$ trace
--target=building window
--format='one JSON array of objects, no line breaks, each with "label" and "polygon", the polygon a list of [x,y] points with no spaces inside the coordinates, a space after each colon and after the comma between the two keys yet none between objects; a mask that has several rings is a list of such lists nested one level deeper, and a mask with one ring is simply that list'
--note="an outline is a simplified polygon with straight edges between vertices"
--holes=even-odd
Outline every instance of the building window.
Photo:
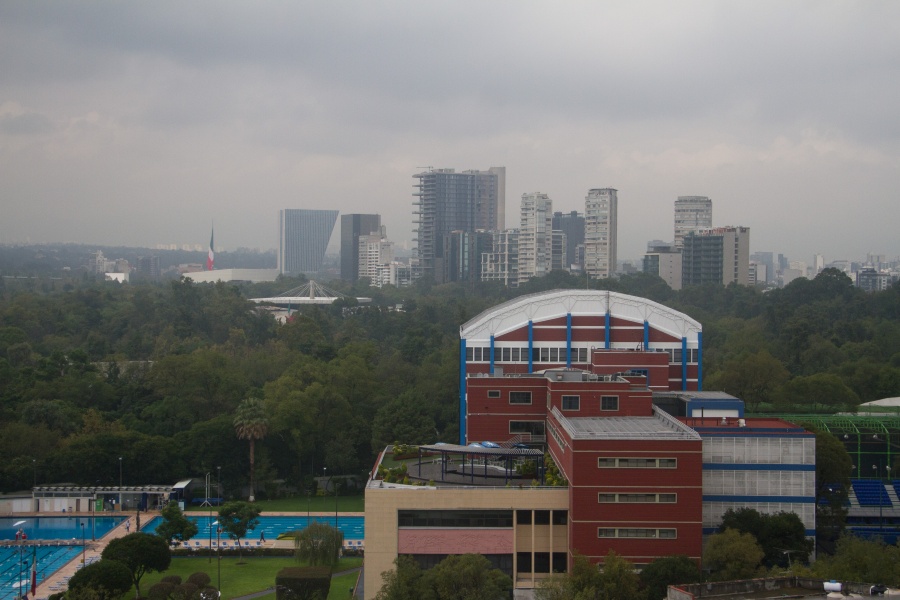
[{"label": "building window", "polygon": [[510,362],[511,358],[511,349],[507,347],[503,347],[501,353],[502,351],[502,359],[500,359],[504,362]]},{"label": "building window", "polygon": [[600,493],[598,496],[598,503],[675,503],[677,495],[672,493],[656,494],[626,493]]},{"label": "building window", "polygon": [[552,525],[566,525],[568,522],[568,511],[564,510],[555,510],[552,514]]},{"label": "building window", "polygon": [[598,538],[616,538],[616,529],[612,528],[598,528]]},{"label": "building window", "polygon": [[513,524],[513,510],[398,510],[398,526],[403,527],[456,528],[511,528]]},{"label": "building window", "polygon": [[540,362],[549,362],[549,348],[540,348]]},{"label": "building window", "polygon": [[677,539],[677,529],[635,528],[598,528],[598,538],[633,538],[656,539]]},{"label": "building window", "polygon": [[532,511],[528,510],[516,510],[516,525],[532,525]]},{"label": "building window", "polygon": [[580,396],[562,396],[562,410],[572,411],[576,411],[580,409]]},{"label": "building window", "polygon": [[545,425],[544,421],[510,421],[509,426],[509,434],[529,434],[533,436],[545,436]]},{"label": "building window", "polygon": [[618,411],[619,407],[619,402],[617,396],[602,396],[601,399],[601,410],[606,411]]},{"label": "building window", "polygon": [[511,391],[509,394],[509,403],[511,404],[530,405],[532,402],[532,395],[530,391]]},{"label": "building window", "polygon": [[500,390],[488,390],[487,395],[488,398],[500,398],[501,394]]},{"label": "building window", "polygon": [[614,503],[617,501],[616,494],[600,493],[598,496],[598,503]]},{"label": "building window", "polygon": [[534,525],[550,525],[550,510],[536,510],[534,513]]},{"label": "building window", "polygon": [[677,468],[677,459],[673,458],[606,458],[600,457],[598,460],[598,468],[651,468],[672,469]]}]

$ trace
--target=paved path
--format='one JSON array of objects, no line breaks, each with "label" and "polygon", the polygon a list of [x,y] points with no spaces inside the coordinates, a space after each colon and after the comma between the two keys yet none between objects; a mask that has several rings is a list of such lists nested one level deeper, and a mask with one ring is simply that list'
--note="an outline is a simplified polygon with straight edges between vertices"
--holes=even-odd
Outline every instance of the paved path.
[{"label": "paved path", "polygon": [[[42,581],[37,588],[35,598],[40,599],[48,598],[52,594],[65,590],[68,580],[83,564],[83,560],[87,563],[98,560],[102,552],[111,540],[127,535],[126,523],[130,522],[132,529],[135,524],[135,518],[133,513],[115,513],[105,512],[101,515],[87,512],[83,513],[72,513],[73,516],[89,517],[94,516],[122,516],[127,518],[100,539],[86,542],[84,552],[64,565],[48,578]],[[141,513],[141,522],[143,526],[160,513],[152,511]]]}]

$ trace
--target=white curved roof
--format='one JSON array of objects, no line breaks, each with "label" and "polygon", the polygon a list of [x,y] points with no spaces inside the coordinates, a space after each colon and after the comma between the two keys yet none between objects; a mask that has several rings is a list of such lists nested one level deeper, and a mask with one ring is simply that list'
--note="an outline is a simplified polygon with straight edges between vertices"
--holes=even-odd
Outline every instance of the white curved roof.
[{"label": "white curved roof", "polygon": [[896,407],[900,406],[900,397],[894,397],[892,398],[886,398],[878,400],[866,402],[859,405],[861,406],[859,407],[870,406]]},{"label": "white curved roof", "polygon": [[588,290],[568,290],[544,292],[522,296],[487,310],[460,326],[460,338],[465,339],[489,339],[491,335],[497,337],[521,327],[529,321],[537,322],[564,316],[601,316],[609,312],[611,316],[641,323],[646,320],[654,328],[679,338],[685,337],[695,339],[702,330],[700,323],[684,314],[647,299],[610,291]]}]

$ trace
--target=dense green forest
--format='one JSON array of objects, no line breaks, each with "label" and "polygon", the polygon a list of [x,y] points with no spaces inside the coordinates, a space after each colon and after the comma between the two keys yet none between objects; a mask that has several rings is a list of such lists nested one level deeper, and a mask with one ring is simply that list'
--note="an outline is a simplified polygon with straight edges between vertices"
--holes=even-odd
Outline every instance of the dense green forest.
[{"label": "dense green forest", "polygon": [[0,423],[0,491],[27,489],[34,483],[118,484],[120,460],[124,484],[161,483],[221,470],[223,486],[232,497],[249,484],[249,440],[235,432],[243,401],[257,397],[265,411],[247,431],[255,431],[255,471],[259,497],[309,488],[313,473],[360,474],[371,468],[375,454],[393,440],[416,443],[458,438],[458,331],[461,324],[487,308],[516,296],[550,289],[594,287],[646,297],[689,314],[704,325],[704,389],[722,389],[746,400],[750,411],[832,412],[852,408],[860,402],[900,395],[900,286],[873,295],[859,291],[842,272],[828,269],[813,280],[799,279],[782,289],[764,293],[748,287],[696,287],[674,292],[656,277],[640,274],[593,282],[558,271],[514,290],[488,285],[431,285],[426,279],[404,290],[328,283],[348,295],[373,298],[369,306],[343,300],[331,306],[303,308],[284,326],[246,300],[293,288],[297,279],[254,285],[197,285],[187,281],[119,285],[79,276],[71,279],[0,280]]}]

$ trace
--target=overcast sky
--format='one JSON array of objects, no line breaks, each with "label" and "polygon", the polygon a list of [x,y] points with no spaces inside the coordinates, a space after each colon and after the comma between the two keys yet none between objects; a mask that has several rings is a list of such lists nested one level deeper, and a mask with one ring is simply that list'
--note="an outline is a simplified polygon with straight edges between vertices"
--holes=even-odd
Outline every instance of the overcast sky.
[{"label": "overcast sky", "polygon": [[549,193],[556,211],[584,210],[584,196],[593,186],[619,189],[619,258],[638,258],[650,239],[672,240],[674,199],[679,195],[711,196],[715,224],[751,226],[751,251],[775,251],[808,263],[816,252],[827,260],[864,258],[867,252],[900,255],[900,2],[817,1],[687,2],[372,1],[320,2],[65,2],[4,0],[0,5],[0,243],[64,241],[141,246],[169,243],[207,244],[214,219],[217,246],[275,248],[278,209],[302,208],[381,213],[392,241],[411,245],[413,174],[428,166],[467,169],[507,168],[507,227],[514,226],[523,192]]}]

